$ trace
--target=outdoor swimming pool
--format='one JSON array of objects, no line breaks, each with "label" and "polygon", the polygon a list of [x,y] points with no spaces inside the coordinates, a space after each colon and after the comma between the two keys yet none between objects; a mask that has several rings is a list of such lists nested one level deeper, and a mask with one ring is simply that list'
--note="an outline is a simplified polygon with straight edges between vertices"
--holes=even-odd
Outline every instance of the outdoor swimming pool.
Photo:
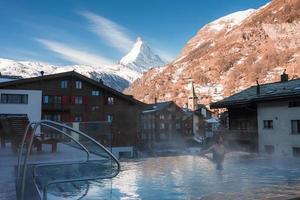
[{"label": "outdoor swimming pool", "polygon": [[[224,170],[221,172],[216,171],[214,164],[205,158],[191,155],[183,156],[147,158],[125,162],[122,162],[122,171],[117,177],[111,180],[101,181],[93,181],[77,183],[78,191],[58,191],[56,186],[49,187],[48,199],[54,200],[61,199],[139,199],[155,200],[160,199],[172,200],[181,199],[220,199],[220,195],[225,199],[233,199],[239,197],[238,199],[259,199],[270,196],[295,194],[299,190],[298,183],[300,180],[300,159],[288,158],[251,157],[238,153],[227,155],[224,165]],[[51,170],[46,173],[51,174]],[[60,187],[65,187],[61,183]],[[60,170],[55,168],[52,170]]]}]

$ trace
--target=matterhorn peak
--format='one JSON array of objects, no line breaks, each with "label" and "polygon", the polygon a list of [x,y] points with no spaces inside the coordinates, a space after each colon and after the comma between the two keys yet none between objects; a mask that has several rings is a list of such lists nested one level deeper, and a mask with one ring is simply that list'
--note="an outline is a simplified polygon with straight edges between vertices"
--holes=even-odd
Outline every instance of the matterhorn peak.
[{"label": "matterhorn peak", "polygon": [[161,66],[165,64],[161,58],[151,50],[151,48],[145,43],[141,37],[137,37],[136,41],[133,46],[129,53],[124,56],[120,61],[119,63],[125,66],[141,73],[142,73],[153,67],[157,67]]},{"label": "matterhorn peak", "polygon": [[141,42],[143,43],[143,39],[141,37],[137,37],[136,42],[136,43]]}]

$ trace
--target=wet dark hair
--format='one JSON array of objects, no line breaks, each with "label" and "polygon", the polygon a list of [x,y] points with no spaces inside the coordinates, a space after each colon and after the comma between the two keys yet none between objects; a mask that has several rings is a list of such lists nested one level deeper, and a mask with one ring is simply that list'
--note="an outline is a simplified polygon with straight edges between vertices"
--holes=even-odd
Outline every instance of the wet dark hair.
[{"label": "wet dark hair", "polygon": [[215,142],[218,143],[219,143],[219,141],[222,137],[223,141],[224,139],[223,135],[219,134],[217,136],[216,134]]}]

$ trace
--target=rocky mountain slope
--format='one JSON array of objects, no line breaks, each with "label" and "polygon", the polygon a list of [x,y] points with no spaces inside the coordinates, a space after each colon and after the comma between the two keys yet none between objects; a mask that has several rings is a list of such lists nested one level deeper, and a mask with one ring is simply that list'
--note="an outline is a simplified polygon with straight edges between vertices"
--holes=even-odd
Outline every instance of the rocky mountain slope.
[{"label": "rocky mountain slope", "polygon": [[195,36],[189,40],[177,59],[161,68],[157,69],[151,69],[140,78],[136,80],[126,92],[132,95],[139,100],[150,103],[156,98],[161,101],[170,100],[175,100],[179,105],[183,106],[187,101],[191,81],[193,81],[200,103],[206,104],[223,98],[255,84],[256,78],[261,83],[271,82],[279,80],[279,75],[286,69],[291,78],[296,78],[300,76],[300,0],[275,0],[256,10],[251,9],[237,12],[221,18],[201,28]]},{"label": "rocky mountain slope", "polygon": [[0,59],[0,70],[1,74],[6,75],[16,75],[24,77],[24,78],[29,77],[39,76],[41,71],[44,71],[45,75],[50,74],[62,72],[75,70],[77,72],[96,80],[102,79],[105,84],[117,90],[122,91],[126,88],[136,79],[142,76],[142,74],[150,68],[153,67],[163,66],[164,64],[160,57],[154,53],[146,43],[140,38],[138,38],[131,51],[120,60],[119,64],[111,66],[92,66],[84,65],[62,66],[57,66],[39,62],[21,61],[12,60],[6,59]]}]

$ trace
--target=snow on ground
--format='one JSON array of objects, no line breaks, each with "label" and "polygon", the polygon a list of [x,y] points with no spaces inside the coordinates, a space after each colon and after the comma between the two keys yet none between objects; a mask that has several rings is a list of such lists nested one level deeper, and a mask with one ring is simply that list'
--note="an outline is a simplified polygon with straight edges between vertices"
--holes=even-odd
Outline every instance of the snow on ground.
[{"label": "snow on ground", "polygon": [[282,74],[282,73],[284,70],[285,69],[281,67],[277,67],[268,71],[266,77],[264,78],[264,82],[274,82],[275,78],[276,77],[277,77]]},{"label": "snow on ground", "polygon": [[263,56],[262,55],[258,55],[260,56],[257,56],[256,61],[255,59],[254,63],[258,63],[262,60]]},{"label": "snow on ground", "polygon": [[170,80],[174,83],[175,83],[182,77],[180,76],[185,69],[186,69],[187,65],[186,61],[185,63],[183,63],[176,69],[174,74],[172,76],[172,80]]},{"label": "snow on ground", "polygon": [[243,57],[237,61],[237,63],[238,65],[243,64],[246,59],[246,57]]},{"label": "snow on ground", "polygon": [[207,25],[208,26],[210,30],[218,32],[224,29],[224,28],[228,28],[230,29],[242,23],[242,21],[252,14],[257,10],[254,9],[249,9],[247,10],[235,12],[233,13],[220,18],[212,22]]},{"label": "snow on ground", "polygon": [[[204,95],[206,96],[207,95],[212,97],[212,101],[218,101],[223,99],[224,95],[224,86],[221,84],[207,83],[209,84],[195,84],[194,82],[194,85],[195,91],[198,97],[199,98]],[[190,91],[192,86],[190,82],[189,84],[188,84],[184,87],[186,91],[187,90]]]}]

